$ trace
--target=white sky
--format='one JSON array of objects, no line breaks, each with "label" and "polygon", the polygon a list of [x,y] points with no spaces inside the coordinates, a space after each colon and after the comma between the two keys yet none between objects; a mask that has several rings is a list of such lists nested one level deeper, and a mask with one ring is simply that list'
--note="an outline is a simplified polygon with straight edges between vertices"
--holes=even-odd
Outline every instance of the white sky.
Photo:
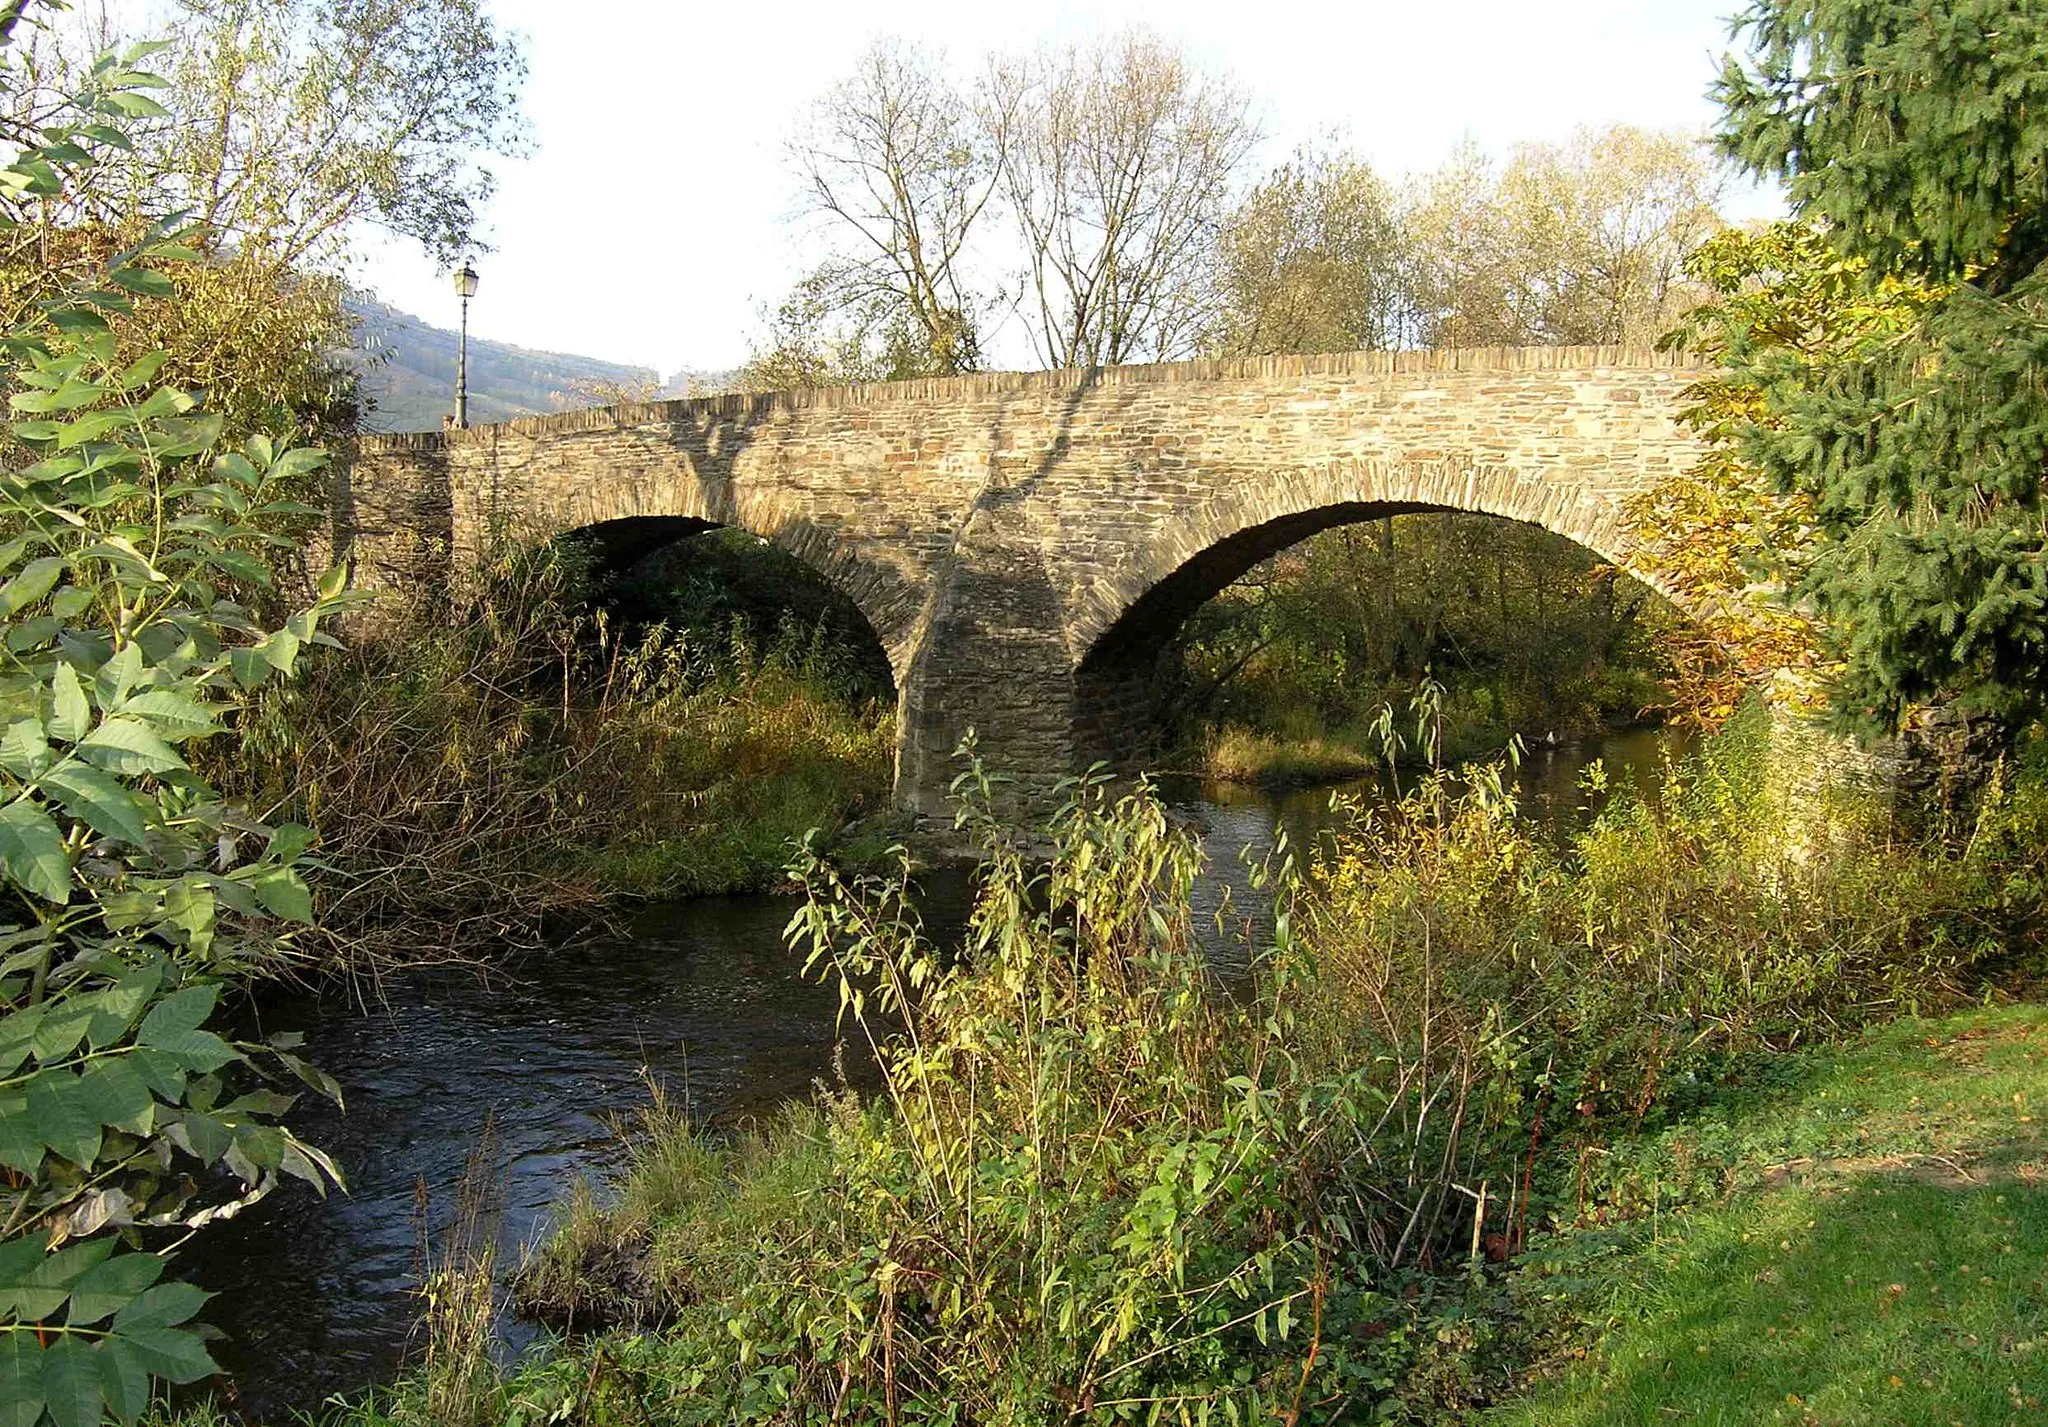
[{"label": "white sky", "polygon": [[[493,0],[499,22],[528,35],[531,76],[524,98],[536,147],[529,160],[494,162],[502,184],[490,212],[471,329],[490,338],[672,371],[731,367],[745,358],[763,307],[773,305],[810,261],[790,223],[794,194],[781,146],[799,115],[880,34],[902,35],[969,69],[987,52],[1077,42],[1138,22],[1234,77],[1251,93],[1269,160],[1332,133],[1388,176],[1431,167],[1464,136],[1498,153],[1522,140],[1560,140],[1582,125],[1706,128],[1714,113],[1704,94],[1728,45],[1726,18],[1742,0],[1114,0],[1086,5],[1065,0],[894,0],[886,6],[787,0],[688,5],[672,0]],[[446,276],[413,252],[368,244],[357,278],[399,308],[451,327],[458,308]],[[1731,202],[1737,217],[1773,209],[1774,198],[1751,191]],[[997,332],[993,352],[1005,364],[1027,364],[1020,342]]]}]

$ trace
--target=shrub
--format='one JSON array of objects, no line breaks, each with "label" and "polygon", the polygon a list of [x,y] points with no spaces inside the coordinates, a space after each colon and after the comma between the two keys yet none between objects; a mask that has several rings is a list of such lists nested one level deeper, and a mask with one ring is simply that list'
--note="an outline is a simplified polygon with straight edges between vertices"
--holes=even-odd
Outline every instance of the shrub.
[{"label": "shrub", "polygon": [[[1669,1117],[1765,1050],[1964,993],[2038,949],[2046,800],[2032,772],[2012,778],[1963,850],[1895,845],[1876,807],[1848,796],[1785,839],[1786,791],[1758,722],[1740,720],[1699,755],[1668,769],[1659,801],[1621,794],[1571,848],[1518,817],[1498,766],[1428,777],[1398,806],[1356,812],[1301,873],[1283,859],[1254,878],[1276,896],[1272,935],[1244,983],[1221,983],[1197,943],[1189,908],[1199,851],[1143,786],[1121,799],[1085,780],[1028,846],[990,816],[988,778],[966,776],[961,821],[981,845],[979,900],[957,957],[924,938],[904,871],[848,879],[810,848],[796,868],[810,893],[789,931],[811,968],[838,982],[846,1024],[879,1066],[879,1095],[831,1092],[738,1139],[707,1138],[657,1101],[614,1205],[583,1199],[527,1274],[527,1300],[605,1332],[489,1388],[490,1416],[589,1422],[920,1422],[1437,1420],[1500,1389],[1528,1339],[1498,1270],[1533,1228],[1575,1217],[1581,1191],[1630,1211],[1621,1158],[1609,1183],[1580,1156],[1613,1134]],[[419,1395],[402,1391],[381,1410],[408,1421]]]},{"label": "shrub", "polygon": [[[227,979],[288,954],[290,925],[310,919],[309,893],[297,869],[310,837],[304,827],[267,825],[224,798],[190,766],[196,745],[231,728],[256,690],[291,671],[322,620],[343,606],[339,574],[322,581],[320,599],[273,629],[260,624],[237,595],[267,587],[273,524],[295,512],[280,494],[324,459],[316,451],[277,451],[262,437],[221,450],[222,421],[155,379],[164,354],[121,360],[110,318],[171,291],[159,267],[191,256],[161,228],[80,284],[59,285],[5,332],[14,444],[0,477],[0,1017],[0,1421],[68,1427],[141,1413],[155,1378],[187,1383],[216,1371],[194,1318],[206,1295],[164,1277],[169,1251],[207,1223],[239,1211],[293,1174],[326,1191],[336,1167],[275,1122],[293,1101],[254,1078],[296,1078],[334,1095],[333,1083],[291,1054],[291,1037],[238,1046],[208,1029]],[[155,82],[131,54],[100,59],[77,98],[0,177],[0,226],[10,228],[87,175]]]}]

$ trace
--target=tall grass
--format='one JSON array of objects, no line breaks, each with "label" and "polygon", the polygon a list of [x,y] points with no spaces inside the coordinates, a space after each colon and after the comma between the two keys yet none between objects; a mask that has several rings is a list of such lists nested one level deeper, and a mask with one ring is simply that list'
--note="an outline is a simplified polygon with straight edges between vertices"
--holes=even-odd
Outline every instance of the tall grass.
[{"label": "tall grass", "polygon": [[794,950],[841,988],[849,1034],[871,1040],[883,1093],[867,1101],[836,1091],[739,1140],[708,1140],[659,1103],[640,1133],[617,1202],[582,1201],[527,1275],[529,1301],[609,1331],[490,1386],[482,1397],[495,1420],[952,1423],[1432,1421],[1501,1390],[1525,1344],[1499,1268],[1537,1234],[1634,1205],[1625,1173],[1599,1167],[1604,1144],[1670,1116],[1779,1049],[1906,1009],[1960,1000],[2040,962],[2048,797],[2038,776],[2014,779],[1986,802],[1974,835],[1955,847],[1895,844],[1880,811],[1847,796],[1781,836],[1792,798],[1747,724],[1669,772],[1658,803],[1620,797],[1569,850],[1520,821],[1497,768],[1428,779],[1397,808],[1359,812],[1304,868],[1266,867],[1277,914],[1248,985],[1220,984],[1198,945],[1188,903],[1200,855],[1145,789],[1119,799],[1083,782],[1047,828],[1043,863],[988,814],[986,779],[968,777],[961,819],[982,843],[980,900],[957,958],[926,940],[902,875],[846,877],[813,849],[797,867],[810,895],[790,927]]}]

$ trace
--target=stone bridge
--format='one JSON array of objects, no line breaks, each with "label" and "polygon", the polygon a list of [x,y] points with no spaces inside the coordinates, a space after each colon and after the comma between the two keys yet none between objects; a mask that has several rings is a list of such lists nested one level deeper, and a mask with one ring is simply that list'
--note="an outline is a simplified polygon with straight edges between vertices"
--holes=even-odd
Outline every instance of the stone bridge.
[{"label": "stone bridge", "polygon": [[367,584],[430,581],[506,540],[546,539],[583,531],[620,562],[713,524],[739,527],[774,542],[823,573],[859,606],[889,656],[899,697],[897,800],[926,817],[942,813],[956,743],[973,727],[992,768],[1044,780],[1119,751],[1121,728],[1142,711],[1157,652],[1188,614],[1262,559],[1330,526],[1423,509],[1478,511],[1544,526],[1627,568],[1630,548],[1621,502],[1693,461],[1695,440],[1673,421],[1685,388],[1706,370],[1693,357],[1638,348],[1548,348],[1321,355],[941,379],[769,395],[736,395],[579,411],[454,432],[367,438],[336,488],[336,530]]}]

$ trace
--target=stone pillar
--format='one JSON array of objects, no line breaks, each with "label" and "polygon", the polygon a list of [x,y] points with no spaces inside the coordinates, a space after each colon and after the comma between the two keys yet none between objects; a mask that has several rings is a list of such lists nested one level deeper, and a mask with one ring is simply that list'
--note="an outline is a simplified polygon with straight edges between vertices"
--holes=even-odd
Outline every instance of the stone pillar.
[{"label": "stone pillar", "polygon": [[966,765],[953,755],[969,729],[975,733],[979,755],[990,773],[1013,781],[1001,802],[1010,811],[1025,813],[1042,804],[1052,783],[1073,770],[1075,755],[1069,715],[1073,683],[1056,580],[1014,506],[997,498],[986,502],[968,520],[936,578],[917,643],[900,680],[897,801],[929,826],[950,826],[954,814],[947,790]]}]

